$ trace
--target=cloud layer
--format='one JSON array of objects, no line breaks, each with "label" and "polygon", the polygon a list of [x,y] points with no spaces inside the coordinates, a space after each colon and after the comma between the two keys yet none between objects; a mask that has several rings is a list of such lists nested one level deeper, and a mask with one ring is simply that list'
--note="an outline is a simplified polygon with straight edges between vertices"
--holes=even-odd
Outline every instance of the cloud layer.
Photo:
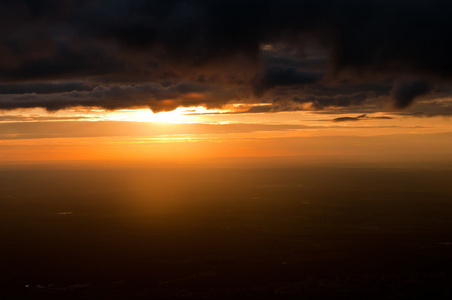
[{"label": "cloud layer", "polygon": [[315,110],[330,106],[361,105],[367,101],[393,101],[395,107],[402,108],[410,106],[414,100],[438,93],[448,86],[452,75],[452,60],[449,55],[452,48],[452,2],[442,0],[380,1],[324,0],[248,1],[200,0],[196,1],[86,0],[57,1],[53,0],[0,1],[0,109],[10,109],[22,107],[42,107],[52,110],[75,106],[95,106],[110,109],[129,107],[149,107],[155,110],[168,110],[180,105],[220,106],[229,101],[242,101],[312,103]]}]

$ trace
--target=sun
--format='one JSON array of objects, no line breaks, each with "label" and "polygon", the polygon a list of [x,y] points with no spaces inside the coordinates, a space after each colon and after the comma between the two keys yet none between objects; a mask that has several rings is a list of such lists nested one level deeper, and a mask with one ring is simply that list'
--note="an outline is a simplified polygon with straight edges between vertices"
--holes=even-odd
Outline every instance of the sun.
[{"label": "sun", "polygon": [[170,111],[164,111],[155,113],[149,109],[125,109],[119,110],[105,114],[104,120],[119,121],[142,122],[171,123],[196,123],[201,122],[200,118],[202,114],[208,114],[213,112],[217,112],[220,110],[211,110],[204,108],[206,107],[199,106],[195,107],[179,107],[174,110]]},{"label": "sun", "polygon": [[184,123],[189,121],[189,118],[182,108],[177,108],[177,109],[170,111],[165,111],[156,113],[152,113],[151,117],[150,122],[169,123]]}]

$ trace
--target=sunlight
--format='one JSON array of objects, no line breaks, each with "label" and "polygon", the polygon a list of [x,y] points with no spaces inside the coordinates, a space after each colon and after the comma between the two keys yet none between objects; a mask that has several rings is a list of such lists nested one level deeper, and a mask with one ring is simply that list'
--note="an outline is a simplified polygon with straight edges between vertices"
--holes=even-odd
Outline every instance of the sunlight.
[{"label": "sunlight", "polygon": [[170,111],[164,111],[155,113],[148,109],[127,109],[119,110],[105,114],[104,120],[121,121],[144,122],[173,123],[198,123],[203,121],[200,118],[201,115],[222,112],[218,109],[207,109],[201,106],[196,107],[178,107],[177,109]]}]

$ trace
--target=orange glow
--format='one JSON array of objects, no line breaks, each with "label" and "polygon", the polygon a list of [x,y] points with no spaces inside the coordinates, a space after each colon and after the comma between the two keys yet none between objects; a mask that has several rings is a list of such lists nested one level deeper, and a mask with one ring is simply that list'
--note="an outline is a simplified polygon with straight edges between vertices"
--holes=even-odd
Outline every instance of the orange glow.
[{"label": "orange glow", "polygon": [[452,143],[448,133],[452,133],[452,123],[442,117],[428,118],[417,118],[375,113],[362,120],[351,122],[332,122],[337,115],[304,111],[264,113],[243,113],[252,106],[268,106],[263,104],[231,104],[221,109],[208,109],[204,107],[180,107],[172,111],[154,113],[148,109],[126,109],[114,111],[80,108],[49,113],[39,109],[21,110],[2,113],[11,117],[0,122],[0,163],[23,161],[143,161],[156,163],[171,162],[205,162],[211,159],[246,157],[315,157],[330,158],[347,157],[354,159],[363,155],[370,159],[405,158],[411,155],[443,157],[452,154]]}]

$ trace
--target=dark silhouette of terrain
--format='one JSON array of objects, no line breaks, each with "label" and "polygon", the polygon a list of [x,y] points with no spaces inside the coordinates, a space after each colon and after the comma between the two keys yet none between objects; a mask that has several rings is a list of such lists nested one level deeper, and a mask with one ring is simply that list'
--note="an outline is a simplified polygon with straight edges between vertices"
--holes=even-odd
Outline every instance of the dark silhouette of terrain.
[{"label": "dark silhouette of terrain", "polygon": [[432,168],[325,167],[320,165],[295,168],[187,169],[100,169],[4,168],[0,173],[0,250],[1,280],[0,295],[2,299],[342,299],[383,299],[445,299],[451,297],[452,275],[452,168]]}]

